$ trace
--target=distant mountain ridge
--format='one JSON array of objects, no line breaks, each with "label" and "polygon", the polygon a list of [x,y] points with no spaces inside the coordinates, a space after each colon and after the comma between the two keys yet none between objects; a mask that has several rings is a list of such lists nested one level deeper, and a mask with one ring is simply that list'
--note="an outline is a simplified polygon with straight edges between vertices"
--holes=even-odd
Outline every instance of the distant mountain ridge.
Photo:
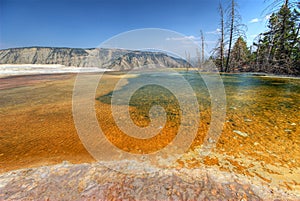
[{"label": "distant mountain ridge", "polygon": [[156,65],[173,68],[184,67],[190,65],[185,60],[173,57],[161,52],[134,51],[130,50],[120,49],[98,48],[77,48],[55,47],[25,47],[23,48],[13,48],[0,50],[0,64],[59,64],[67,66],[84,67],[97,67],[118,70],[129,70],[146,66],[150,67]]}]

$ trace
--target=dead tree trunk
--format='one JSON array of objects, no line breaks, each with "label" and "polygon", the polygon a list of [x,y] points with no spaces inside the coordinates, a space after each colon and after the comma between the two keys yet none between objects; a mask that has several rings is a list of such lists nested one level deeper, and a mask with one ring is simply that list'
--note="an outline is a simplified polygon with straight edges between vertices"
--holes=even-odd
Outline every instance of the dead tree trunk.
[{"label": "dead tree trunk", "polygon": [[229,72],[230,71],[229,64],[231,54],[232,44],[233,39],[234,25],[235,9],[235,5],[234,0],[232,0],[231,3],[231,13],[230,17],[231,15],[230,26],[230,35],[229,42],[228,53],[226,63],[225,72]]},{"label": "dead tree trunk", "polygon": [[220,48],[220,71],[223,72],[224,70],[224,13],[223,8],[221,3],[219,4],[220,20],[221,30],[219,31],[221,31]]},{"label": "dead tree trunk", "polygon": [[205,58],[204,57],[204,50],[205,46],[204,48],[205,44],[205,41],[204,36],[202,30],[200,30],[201,36],[201,63],[203,66]]}]

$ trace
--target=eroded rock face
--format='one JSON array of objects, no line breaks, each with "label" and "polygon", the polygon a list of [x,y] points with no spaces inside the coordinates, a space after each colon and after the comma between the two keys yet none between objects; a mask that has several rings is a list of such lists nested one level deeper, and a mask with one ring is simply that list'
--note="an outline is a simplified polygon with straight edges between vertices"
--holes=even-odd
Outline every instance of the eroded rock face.
[{"label": "eroded rock face", "polygon": [[[121,161],[117,162],[100,162],[92,164],[84,164],[74,165],[67,163],[51,166],[13,171],[0,175],[0,200],[80,200],[84,199],[103,200],[121,200],[125,199],[134,200],[239,200],[261,200],[263,199],[272,200],[276,199],[293,200],[297,198],[280,191],[263,186],[256,186],[243,177],[213,169],[161,169],[132,161]],[[121,174],[125,170],[131,170],[134,174]],[[120,172],[113,170],[117,166]]]},{"label": "eroded rock face", "polygon": [[137,51],[133,51],[128,53],[127,53],[116,59],[115,59],[109,67],[110,68],[117,70],[128,70],[132,69],[132,66],[136,68],[144,66],[144,67],[148,68],[160,66],[163,67],[163,66],[173,68],[184,67],[190,64],[187,63],[187,62],[181,59],[175,58],[162,53],[144,52]]},{"label": "eroded rock face", "polygon": [[88,49],[76,48],[65,48],[43,47],[29,47],[27,48],[15,48],[3,50],[0,50],[0,64],[59,64],[67,66],[84,67],[94,67],[107,68],[117,70],[129,70],[135,68],[139,68],[143,66],[158,65],[168,67],[183,67],[188,65],[186,61],[166,55],[167,54],[156,52],[133,51],[121,49],[92,48]]}]

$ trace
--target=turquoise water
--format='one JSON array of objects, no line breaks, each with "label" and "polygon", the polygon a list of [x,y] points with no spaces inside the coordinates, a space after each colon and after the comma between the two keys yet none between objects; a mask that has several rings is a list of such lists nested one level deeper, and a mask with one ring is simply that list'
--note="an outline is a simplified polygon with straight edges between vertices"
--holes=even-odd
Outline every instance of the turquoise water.
[{"label": "turquoise water", "polygon": [[[172,104],[176,106],[178,103],[174,95],[177,93],[187,97],[192,95],[185,91],[186,87],[181,87],[182,77],[186,80],[192,88],[194,93],[195,93],[200,107],[204,108],[210,107],[210,94],[203,79],[198,72],[180,72],[176,73],[154,72],[140,73],[137,77],[131,78],[127,78],[128,83],[119,90],[116,90],[97,99],[105,103],[111,104],[111,97],[115,96],[117,101],[114,102],[114,104],[126,105],[127,104],[122,97],[128,96],[129,91],[134,88],[139,88],[132,96],[129,103],[131,106],[143,108],[144,107],[149,108],[149,106],[157,104],[164,106]],[[260,103],[256,109],[259,110],[262,108],[272,108],[276,110],[285,109],[296,107],[296,109],[299,109],[300,101],[300,79],[294,78],[267,77],[265,76],[254,76],[250,74],[223,74],[221,76],[226,92],[227,104],[229,107],[233,104],[237,104],[240,106]],[[162,86],[166,82],[175,89],[173,92]],[[152,82],[155,84],[146,85],[147,82]]]}]

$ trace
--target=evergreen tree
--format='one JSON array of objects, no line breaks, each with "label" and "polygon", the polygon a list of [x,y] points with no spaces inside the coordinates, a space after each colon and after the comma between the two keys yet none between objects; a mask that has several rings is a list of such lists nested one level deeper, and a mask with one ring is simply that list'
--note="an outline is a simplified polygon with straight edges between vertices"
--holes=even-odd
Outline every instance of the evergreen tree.
[{"label": "evergreen tree", "polygon": [[[255,44],[259,47],[259,52],[257,52],[257,60],[259,65],[260,65],[259,69],[265,71],[276,73],[292,74],[299,70],[297,70],[299,62],[299,13],[295,8],[292,12],[289,6],[289,1],[286,0],[281,7],[278,12],[271,14],[268,24],[268,31],[262,34],[263,38],[259,42],[259,44]],[[267,66],[272,69],[266,69]]]},{"label": "evergreen tree", "polygon": [[247,66],[249,61],[250,53],[249,49],[248,49],[246,41],[240,36],[235,43],[232,49],[232,53],[231,58],[230,65],[233,71],[244,71],[244,69],[245,68],[242,68]]}]

